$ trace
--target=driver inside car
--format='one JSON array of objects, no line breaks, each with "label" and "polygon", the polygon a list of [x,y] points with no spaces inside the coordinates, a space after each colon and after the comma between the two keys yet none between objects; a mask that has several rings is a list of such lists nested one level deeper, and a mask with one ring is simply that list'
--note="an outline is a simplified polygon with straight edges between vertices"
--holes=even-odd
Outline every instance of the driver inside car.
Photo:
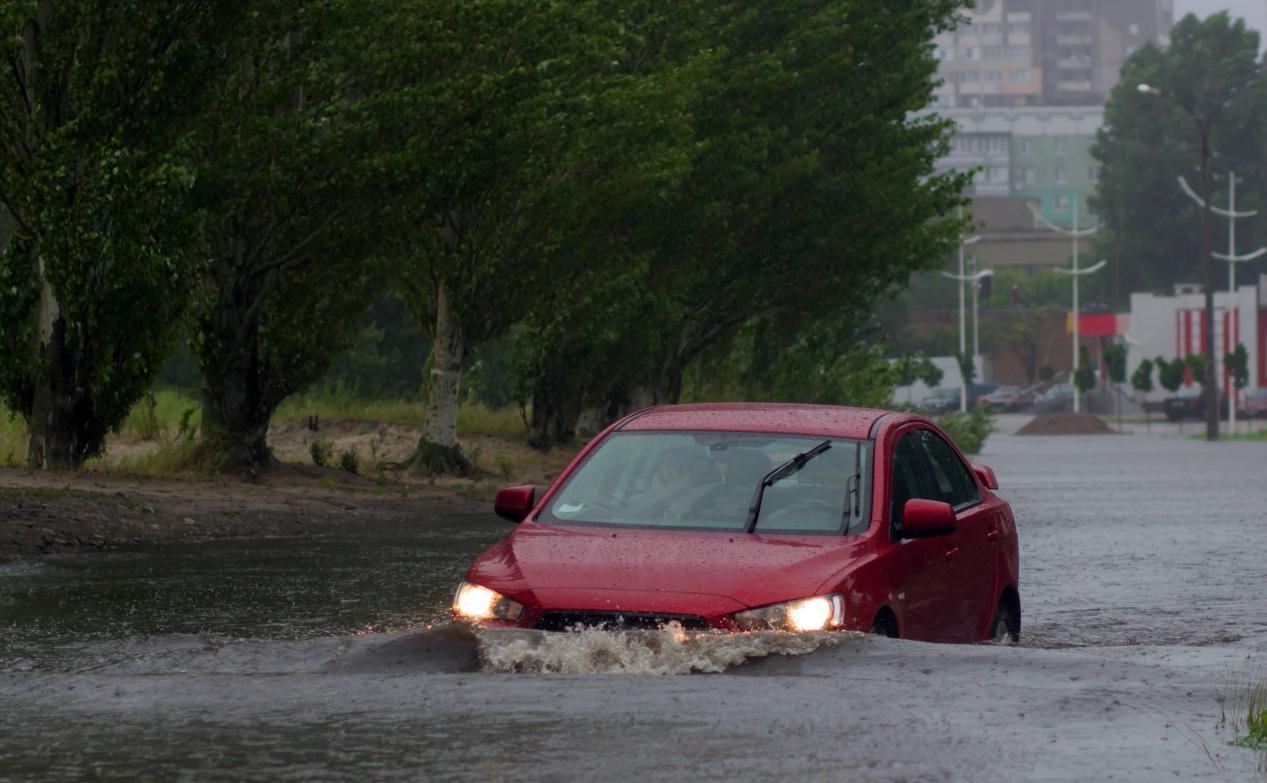
[{"label": "driver inside car", "polygon": [[689,517],[698,500],[722,481],[722,471],[717,462],[711,459],[707,450],[690,448],[672,449],[665,453],[653,472],[651,494],[662,498],[664,503],[663,518],[681,520]]}]

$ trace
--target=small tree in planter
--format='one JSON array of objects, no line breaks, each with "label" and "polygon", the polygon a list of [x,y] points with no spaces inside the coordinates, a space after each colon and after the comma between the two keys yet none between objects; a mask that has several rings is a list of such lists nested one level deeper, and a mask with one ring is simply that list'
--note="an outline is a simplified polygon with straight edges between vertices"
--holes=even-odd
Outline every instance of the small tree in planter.
[{"label": "small tree in planter", "polygon": [[1143,359],[1131,377],[1131,384],[1133,389],[1141,394],[1146,423],[1146,430],[1151,433],[1151,422],[1146,397],[1154,389],[1153,378],[1154,363],[1148,359]]},{"label": "small tree in planter", "polygon": [[1096,380],[1094,370],[1090,364],[1087,351],[1085,347],[1080,347],[1080,364],[1074,375],[1073,380],[1079,394],[1084,395],[1094,389],[1096,384]]},{"label": "small tree in planter", "polygon": [[1121,430],[1121,390],[1120,386],[1126,379],[1126,371],[1127,351],[1125,345],[1116,344],[1104,349],[1104,358],[1109,379],[1114,386],[1115,400],[1117,411],[1118,426]]},{"label": "small tree in planter", "polygon": [[[1186,364],[1184,358],[1179,358],[1169,361],[1159,356],[1155,361],[1158,368],[1160,384],[1173,396],[1184,382]],[[1179,421],[1180,432],[1182,432],[1182,417]]]},{"label": "small tree in planter", "polygon": [[1243,344],[1238,343],[1233,351],[1225,353],[1224,358],[1225,366],[1231,376],[1234,387],[1238,393],[1231,398],[1228,403],[1229,407],[1236,404],[1236,398],[1239,394],[1249,383],[1248,352]]}]

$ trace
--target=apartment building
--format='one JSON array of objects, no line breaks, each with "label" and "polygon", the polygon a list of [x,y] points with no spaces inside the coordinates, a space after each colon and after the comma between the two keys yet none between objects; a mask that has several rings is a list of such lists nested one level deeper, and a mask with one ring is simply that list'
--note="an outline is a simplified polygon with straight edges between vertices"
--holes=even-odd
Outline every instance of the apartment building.
[{"label": "apartment building", "polygon": [[965,14],[965,22],[956,29],[939,35],[935,42],[942,85],[936,92],[937,105],[943,108],[1102,105],[1119,77],[1121,65],[1129,54],[1149,41],[1165,46],[1173,19],[1173,0],[978,0],[975,9]]}]

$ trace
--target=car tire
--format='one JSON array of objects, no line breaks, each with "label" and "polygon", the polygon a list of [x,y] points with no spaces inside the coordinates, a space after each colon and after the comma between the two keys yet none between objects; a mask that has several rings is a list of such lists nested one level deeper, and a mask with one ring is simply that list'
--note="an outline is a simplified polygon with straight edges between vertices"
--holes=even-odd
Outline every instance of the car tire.
[{"label": "car tire", "polygon": [[891,614],[886,611],[882,611],[875,617],[869,634],[891,638],[898,638],[898,634],[895,621]]},{"label": "car tire", "polygon": [[1014,646],[1019,644],[1020,633],[1019,620],[1016,616],[1013,608],[1006,601],[1000,601],[990,627],[990,634],[987,641],[994,644]]}]

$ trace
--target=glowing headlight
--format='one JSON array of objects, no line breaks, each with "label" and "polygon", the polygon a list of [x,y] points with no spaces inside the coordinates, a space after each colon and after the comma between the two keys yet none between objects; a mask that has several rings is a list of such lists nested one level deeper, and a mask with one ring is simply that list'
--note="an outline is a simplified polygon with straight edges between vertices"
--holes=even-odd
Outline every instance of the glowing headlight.
[{"label": "glowing headlight", "polygon": [[840,594],[814,597],[749,610],[732,615],[735,622],[742,630],[762,630],[817,631],[839,627],[843,622],[844,601]]},{"label": "glowing headlight", "polygon": [[456,618],[468,620],[517,620],[523,611],[522,605],[494,591],[479,585],[463,582],[457,587],[452,608]]}]

